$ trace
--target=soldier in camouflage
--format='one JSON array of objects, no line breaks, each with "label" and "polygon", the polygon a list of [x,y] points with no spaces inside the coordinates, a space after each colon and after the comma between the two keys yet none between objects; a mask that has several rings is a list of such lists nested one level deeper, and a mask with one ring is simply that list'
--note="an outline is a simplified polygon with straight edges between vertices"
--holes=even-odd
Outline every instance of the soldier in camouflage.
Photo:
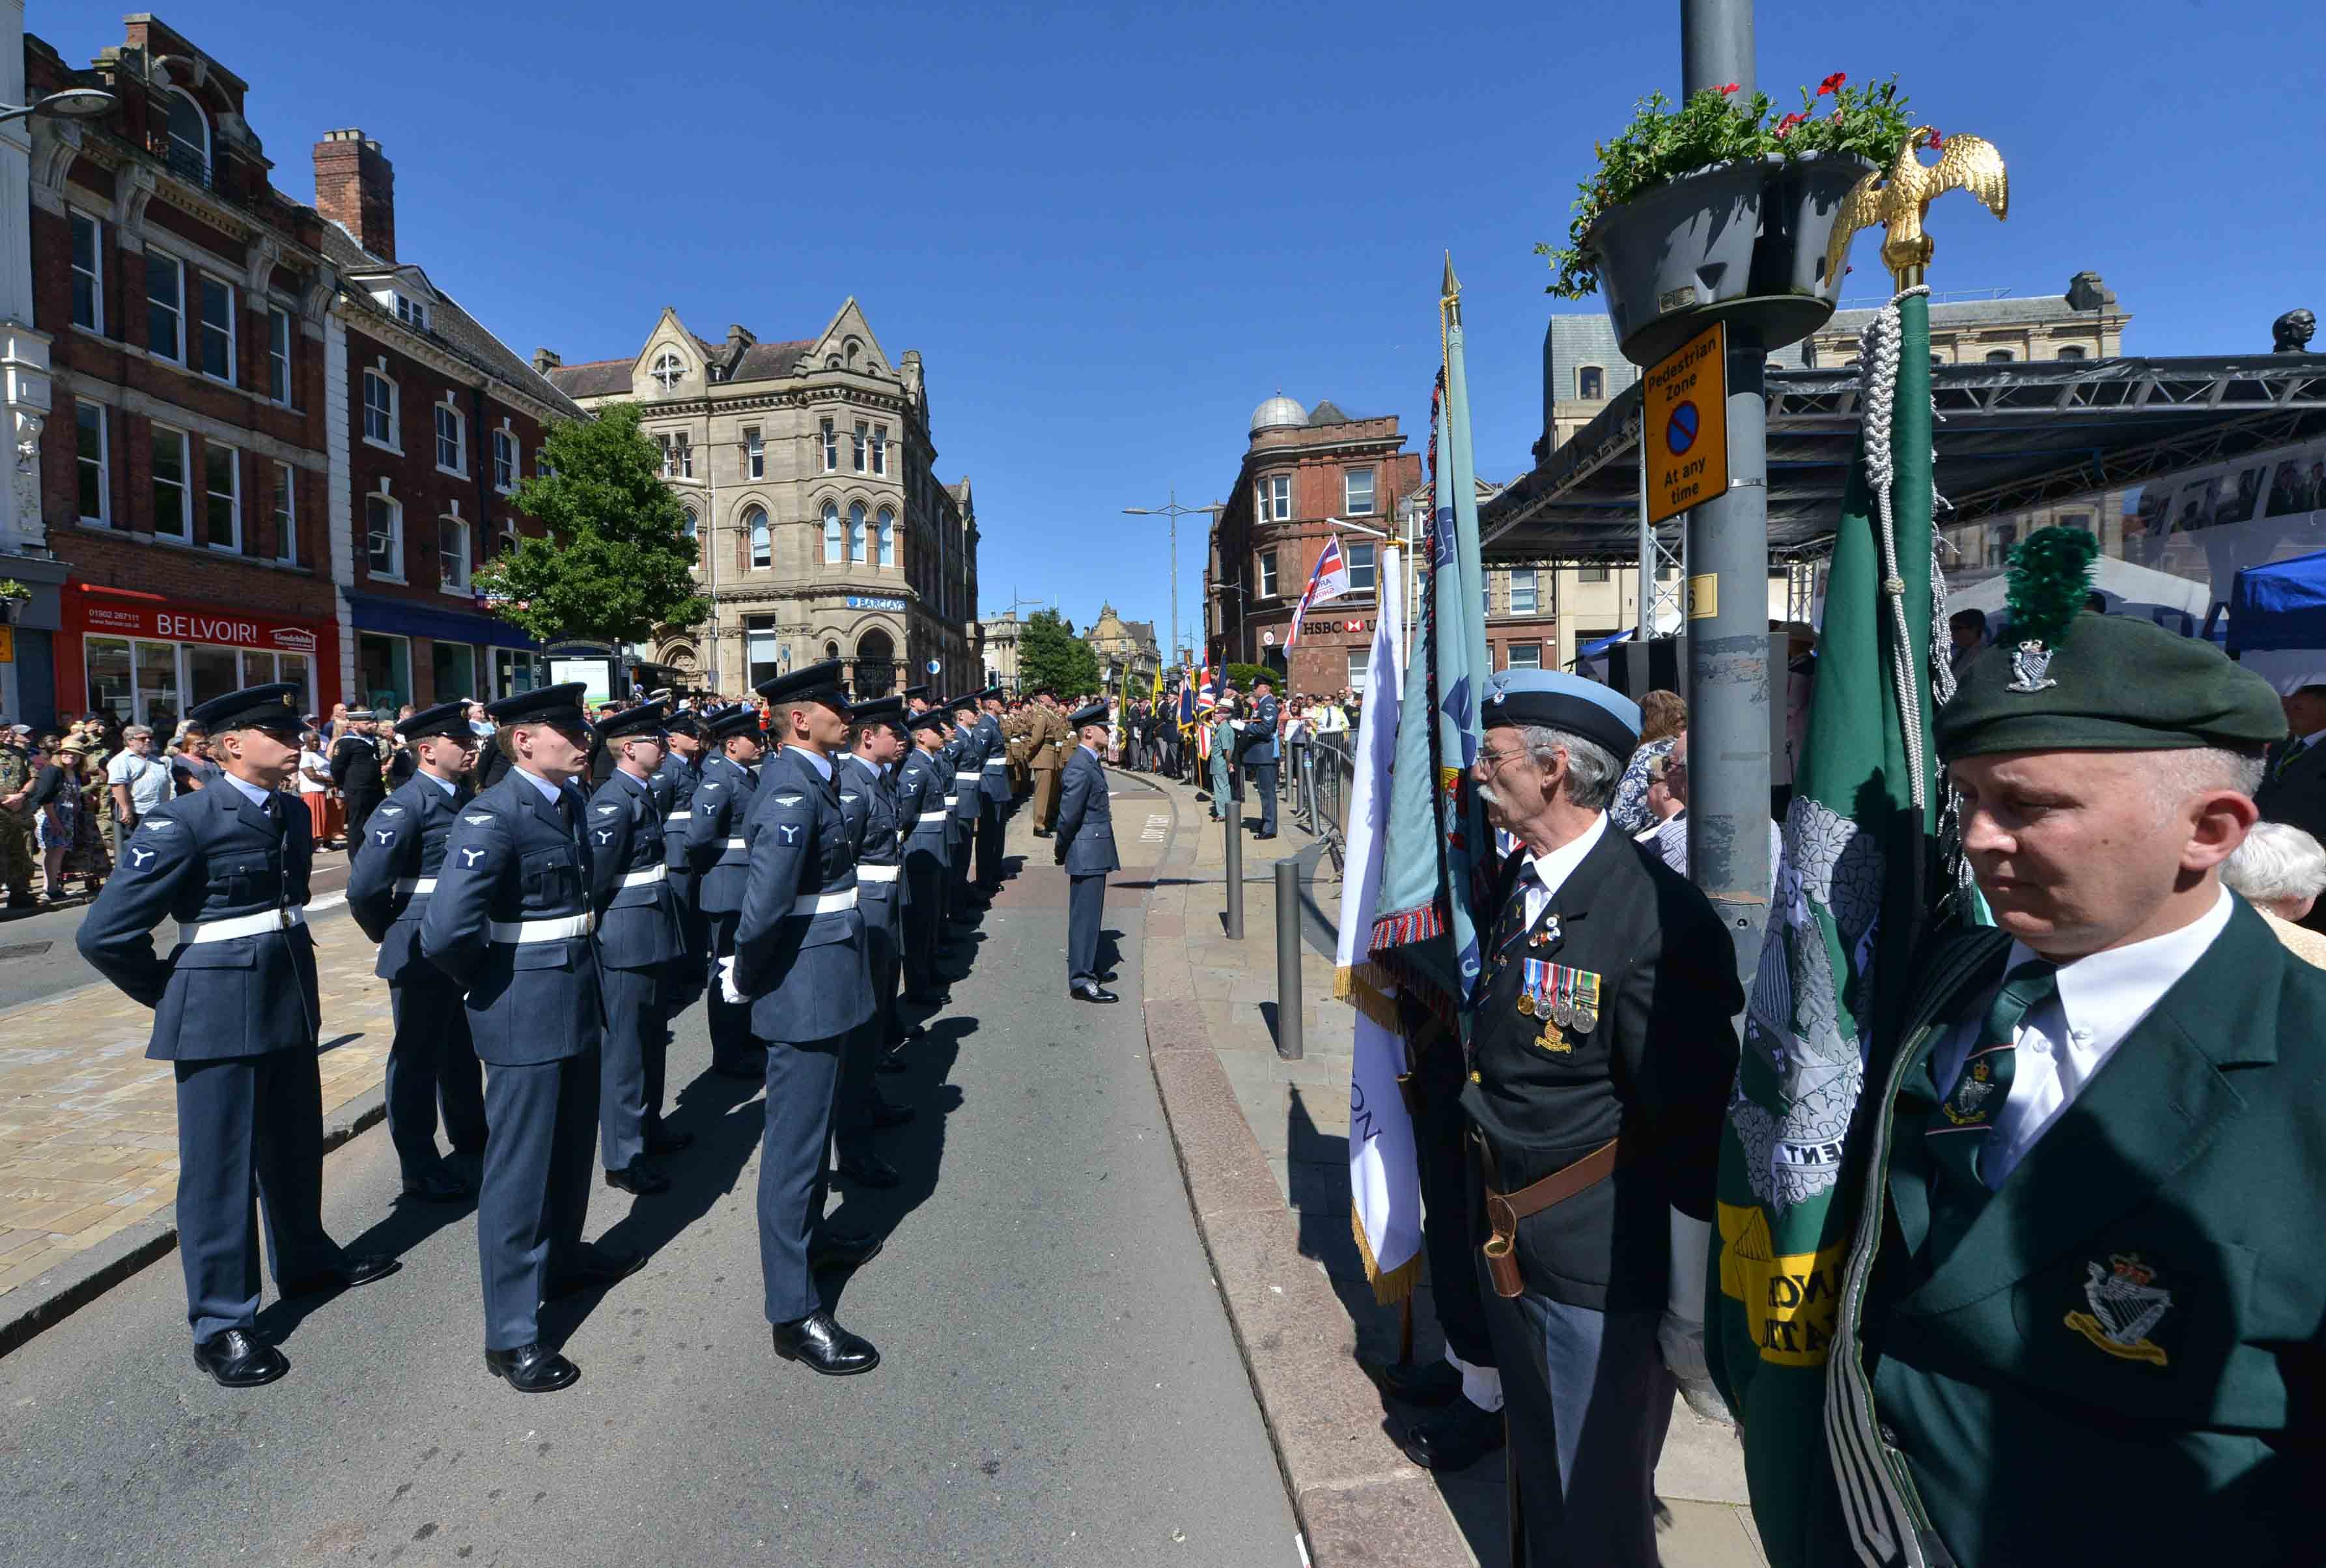
[{"label": "soldier in camouflage", "polygon": [[34,865],[30,817],[23,806],[32,781],[33,771],[27,749],[29,732],[23,725],[0,732],[0,882],[6,886],[8,909],[34,908],[32,882]]}]

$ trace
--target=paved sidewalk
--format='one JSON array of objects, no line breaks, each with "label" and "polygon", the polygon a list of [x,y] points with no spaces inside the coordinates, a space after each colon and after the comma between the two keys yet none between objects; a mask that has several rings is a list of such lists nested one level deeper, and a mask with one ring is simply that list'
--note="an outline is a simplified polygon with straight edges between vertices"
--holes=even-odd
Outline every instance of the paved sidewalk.
[{"label": "paved sidewalk", "polygon": [[[1147,965],[1149,1040],[1201,1228],[1206,1235],[1317,1563],[1369,1560],[1386,1521],[1401,1519],[1414,1533],[1399,1538],[1408,1563],[1503,1560],[1503,1457],[1497,1452],[1461,1474],[1434,1477],[1410,1465],[1381,1428],[1396,1410],[1356,1366],[1397,1359],[1398,1312],[1375,1304],[1350,1231],[1346,1140],[1354,1011],[1334,999],[1330,932],[1341,894],[1332,866],[1283,812],[1277,840],[1243,843],[1245,937],[1233,942],[1224,933],[1224,830],[1190,786],[1166,785],[1177,810],[1176,831],[1149,910]],[[1732,1433],[1677,1406],[1657,1484],[1673,1519],[1661,1544],[1666,1568],[1764,1568],[1746,1501],[1741,1452]],[[1300,977],[1303,1060],[1287,1062],[1277,1054],[1276,903],[1272,865],[1289,856],[1313,866]],[[1281,1256],[1265,1289],[1240,1295],[1233,1272],[1263,1217],[1236,1207],[1268,1201],[1308,1266],[1307,1314],[1288,1311]],[[1205,1122],[1205,1083],[1185,1053],[1196,1047],[1214,1064],[1244,1127],[1230,1130]],[[1196,1167],[1200,1158],[1235,1161],[1236,1132],[1272,1180],[1273,1193]],[[1417,1359],[1441,1350],[1426,1285],[1415,1297]],[[1311,1508],[1312,1492],[1335,1496],[1348,1532],[1338,1540]],[[1306,1477],[1315,1427],[1330,1432],[1338,1446]],[[1298,1372],[1270,1375],[1279,1359]]]}]

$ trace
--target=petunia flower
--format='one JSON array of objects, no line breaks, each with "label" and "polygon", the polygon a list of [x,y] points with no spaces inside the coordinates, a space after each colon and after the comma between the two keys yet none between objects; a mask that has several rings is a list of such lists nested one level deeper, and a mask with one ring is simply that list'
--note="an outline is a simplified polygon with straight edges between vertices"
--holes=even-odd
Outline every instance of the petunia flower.
[{"label": "petunia flower", "polygon": [[1847,80],[1846,73],[1836,71],[1824,79],[1818,89],[1818,96],[1824,96],[1837,93]]},{"label": "petunia flower", "polygon": [[1723,96],[1733,95],[1742,90],[1739,83],[1732,81],[1720,87],[1718,90]]}]

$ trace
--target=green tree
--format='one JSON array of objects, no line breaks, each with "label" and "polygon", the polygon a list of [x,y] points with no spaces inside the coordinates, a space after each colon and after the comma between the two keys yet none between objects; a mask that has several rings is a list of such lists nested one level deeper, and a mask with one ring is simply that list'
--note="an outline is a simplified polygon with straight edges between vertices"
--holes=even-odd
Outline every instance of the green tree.
[{"label": "green tree", "polygon": [[497,614],[544,644],[578,639],[618,644],[647,641],[658,626],[690,627],[706,617],[710,604],[696,592],[692,570],[698,559],[697,545],[684,534],[685,509],[661,477],[659,450],[641,431],[636,405],[618,403],[593,418],[553,424],[543,446],[541,472],[523,479],[512,498],[515,506],[547,524],[546,537],[526,537],[478,571],[475,580]]},{"label": "green tree", "polygon": [[1096,691],[1101,677],[1097,654],[1075,634],[1072,622],[1052,609],[1036,610],[1021,631],[1018,645],[1021,686],[1028,691],[1050,685],[1064,698]]}]

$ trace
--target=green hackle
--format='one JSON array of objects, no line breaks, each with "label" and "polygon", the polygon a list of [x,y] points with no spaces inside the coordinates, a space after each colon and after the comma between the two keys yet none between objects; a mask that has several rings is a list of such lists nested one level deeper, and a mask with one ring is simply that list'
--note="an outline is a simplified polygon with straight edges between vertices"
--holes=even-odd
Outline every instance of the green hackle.
[{"label": "green hackle", "polygon": [[2013,640],[2056,648],[2065,636],[2076,615],[2087,606],[2092,561],[2098,552],[2098,542],[2087,531],[2067,526],[2052,526],[2036,531],[2011,552],[2008,563],[2007,603]]}]

